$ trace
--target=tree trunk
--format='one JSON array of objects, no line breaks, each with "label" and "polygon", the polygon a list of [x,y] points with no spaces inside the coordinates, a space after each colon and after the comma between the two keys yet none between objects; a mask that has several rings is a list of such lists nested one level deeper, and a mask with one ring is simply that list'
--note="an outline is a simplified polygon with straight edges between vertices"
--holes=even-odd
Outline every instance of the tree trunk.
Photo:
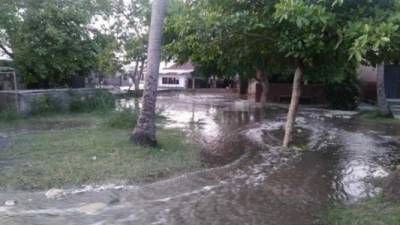
[{"label": "tree trunk", "polygon": [[154,0],[152,3],[152,11],[148,52],[148,67],[147,74],[145,78],[145,84],[143,97],[142,110],[141,110],[137,125],[132,134],[130,140],[134,143],[146,146],[153,146],[157,145],[155,130],[155,112],[158,82],[159,71],[161,55],[161,44],[163,27],[164,15],[165,17],[166,0]]},{"label": "tree trunk", "polygon": [[248,89],[249,84],[248,79],[242,78],[244,77],[239,77],[239,95],[241,99],[247,99]]},{"label": "tree trunk", "polygon": [[257,72],[257,78],[260,84],[261,84],[262,90],[260,102],[261,106],[265,106],[267,102],[267,98],[269,87],[269,82],[267,73],[266,73],[263,71],[258,69]]},{"label": "tree trunk", "polygon": [[[133,83],[136,84],[135,81],[135,77],[136,79],[139,64],[136,58],[135,62],[136,61],[135,69],[133,74],[130,74],[130,77]],[[130,91],[131,87],[131,85],[130,85],[128,90]]]},{"label": "tree trunk", "polygon": [[195,85],[196,81],[194,76],[192,76],[192,89],[195,90],[196,86]]},{"label": "tree trunk", "polygon": [[389,108],[389,106],[386,100],[385,86],[384,81],[384,63],[381,64],[377,66],[377,103],[378,111],[385,117],[393,117],[393,116]]},{"label": "tree trunk", "polygon": [[135,90],[137,93],[140,89],[140,82],[142,75],[144,67],[145,61],[143,60],[139,63],[141,63],[139,72],[135,77],[135,82],[134,80],[135,84],[134,82],[135,86]]},{"label": "tree trunk", "polygon": [[285,128],[285,133],[283,143],[283,147],[288,147],[290,142],[292,141],[292,132],[294,127],[295,119],[297,112],[299,104],[301,93],[301,83],[303,75],[303,70],[302,63],[297,61],[296,64],[296,69],[293,82],[293,86],[291,100],[287,117],[287,120]]}]

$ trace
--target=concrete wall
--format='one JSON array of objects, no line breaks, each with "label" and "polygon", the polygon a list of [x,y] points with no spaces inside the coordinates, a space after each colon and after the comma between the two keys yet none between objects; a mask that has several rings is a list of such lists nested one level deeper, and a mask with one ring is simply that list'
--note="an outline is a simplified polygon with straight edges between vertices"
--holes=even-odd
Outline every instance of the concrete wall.
[{"label": "concrete wall", "polygon": [[[96,91],[100,90],[107,91],[103,89],[49,89],[47,90],[21,90],[17,92],[18,96],[18,106],[21,114],[26,115],[30,114],[34,110],[35,104],[38,98],[42,96],[50,97],[58,103],[62,110],[69,110],[69,108],[72,98],[76,96],[82,96],[82,97],[94,95]],[[15,100],[16,96],[14,91],[0,91],[0,111],[8,109],[16,109],[16,102]]]},{"label": "concrete wall", "polygon": [[[289,103],[291,98],[292,90],[292,84],[288,83],[270,83],[267,98],[268,102],[283,103]],[[310,84],[308,85],[302,85],[302,93],[300,101],[303,104],[326,104],[326,97],[324,89],[321,85]],[[258,82],[254,79],[249,80],[248,94],[249,98],[256,98],[256,94],[261,95],[261,93],[257,93],[257,86]],[[261,92],[262,88],[260,87],[259,91]]]}]

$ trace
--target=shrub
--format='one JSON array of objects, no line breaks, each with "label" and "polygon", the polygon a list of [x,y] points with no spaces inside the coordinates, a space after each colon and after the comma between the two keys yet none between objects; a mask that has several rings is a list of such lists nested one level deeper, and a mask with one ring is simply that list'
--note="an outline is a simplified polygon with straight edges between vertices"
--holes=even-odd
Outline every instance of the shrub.
[{"label": "shrub", "polygon": [[126,129],[133,128],[136,126],[139,114],[139,110],[124,109],[121,111],[116,111],[111,114],[110,118],[106,121],[106,125],[109,127],[122,129]]},{"label": "shrub", "polygon": [[330,108],[334,109],[347,110],[353,110],[357,108],[359,103],[360,95],[360,84],[355,76],[349,76],[349,77],[341,81],[332,82],[325,85],[325,91],[328,103]]},{"label": "shrub", "polygon": [[[105,122],[106,126],[113,128],[124,129],[131,129],[135,127],[137,123],[140,112],[140,110],[134,109],[127,109],[125,108],[120,111],[116,111],[112,112],[108,120]],[[162,114],[161,116],[162,111],[158,111],[155,116],[158,121],[165,119],[165,118]]]},{"label": "shrub", "polygon": [[70,111],[73,112],[84,112],[103,111],[107,111],[112,110],[115,106],[115,100],[113,96],[109,93],[106,91],[101,90],[97,90],[94,95],[88,96],[83,96],[71,94],[72,98],[70,104]]},{"label": "shrub", "polygon": [[371,111],[363,114],[363,117],[366,119],[374,120],[377,119],[381,119],[386,118],[385,115],[384,115],[379,111],[377,110],[373,110],[375,111]]},{"label": "shrub", "polygon": [[129,97],[133,97],[138,98],[143,96],[143,90],[128,90],[127,94]]},{"label": "shrub", "polygon": [[41,115],[56,112],[62,111],[62,107],[59,100],[57,98],[49,96],[43,95],[44,96],[40,96],[37,98],[35,100],[32,112],[32,114],[37,115]]},{"label": "shrub", "polygon": [[0,121],[14,121],[21,118],[21,117],[17,112],[15,108],[16,107],[8,107],[0,112]]}]

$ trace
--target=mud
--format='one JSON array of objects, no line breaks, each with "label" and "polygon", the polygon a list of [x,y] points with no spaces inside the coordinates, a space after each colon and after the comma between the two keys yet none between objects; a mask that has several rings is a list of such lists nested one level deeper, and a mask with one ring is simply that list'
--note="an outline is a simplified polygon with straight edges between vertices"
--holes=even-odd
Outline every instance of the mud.
[{"label": "mud", "polygon": [[[387,167],[400,159],[399,153],[400,145],[392,136],[398,135],[399,127],[383,127],[377,125],[365,124],[354,116],[338,112],[332,113],[315,109],[302,109],[296,121],[296,132],[293,148],[284,150],[280,147],[283,133],[282,127],[285,120],[285,110],[271,106],[266,112],[248,101],[238,99],[231,93],[199,93],[195,94],[169,93],[158,97],[158,107],[168,119],[162,126],[180,128],[187,132],[185,138],[193,140],[208,150],[203,159],[209,168],[166,180],[139,186],[117,186],[112,184],[103,186],[88,186],[80,189],[66,190],[61,199],[47,199],[44,192],[29,193],[12,191],[0,193],[0,203],[10,199],[16,200],[18,204],[12,207],[0,206],[0,220],[3,225],[30,224],[69,224],[84,225],[134,224],[215,225],[234,224],[308,225],[314,223],[315,215],[335,202],[350,202],[374,195],[380,191],[368,181],[374,178],[388,175]],[[137,107],[141,102],[127,101],[120,102],[123,107]]]}]

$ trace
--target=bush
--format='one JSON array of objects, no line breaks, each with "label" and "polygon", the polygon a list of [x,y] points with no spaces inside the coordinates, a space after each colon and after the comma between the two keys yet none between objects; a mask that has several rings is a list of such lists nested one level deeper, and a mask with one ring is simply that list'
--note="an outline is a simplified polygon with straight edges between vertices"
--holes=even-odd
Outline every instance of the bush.
[{"label": "bush", "polygon": [[107,111],[112,110],[115,106],[115,100],[113,96],[109,93],[107,91],[97,90],[94,95],[90,96],[83,96],[71,94],[72,95],[72,99],[70,105],[70,111],[73,112],[84,112],[103,111]]},{"label": "bush", "polygon": [[[134,109],[123,109],[120,111],[116,111],[111,113],[110,118],[105,122],[106,126],[113,128],[124,129],[131,129],[135,127],[139,118],[140,110]],[[155,117],[158,122],[166,118],[162,115],[161,116],[162,111],[160,110],[156,113]]]},{"label": "bush", "polygon": [[382,119],[386,118],[384,114],[383,115],[380,111],[376,110],[373,110],[375,111],[371,111],[363,114],[363,117],[366,119],[374,120],[378,119]]},{"label": "bush", "polygon": [[20,114],[19,116],[18,114],[15,108],[16,107],[8,107],[0,112],[0,121],[14,121],[21,118]]},{"label": "bush", "polygon": [[350,75],[348,78],[339,82],[332,82],[325,85],[325,91],[327,100],[330,108],[334,109],[345,110],[353,110],[357,108],[359,103],[360,95],[360,85],[356,77]]},{"label": "bush", "polygon": [[44,96],[39,96],[39,97],[35,99],[34,107],[32,111],[32,114],[37,115],[41,115],[56,112],[62,111],[62,107],[59,100],[57,98],[49,96],[43,95]]},{"label": "bush", "polygon": [[111,114],[110,118],[106,121],[106,125],[109,127],[113,128],[124,129],[134,128],[136,126],[139,114],[139,110],[124,109],[121,111],[116,111]]}]

